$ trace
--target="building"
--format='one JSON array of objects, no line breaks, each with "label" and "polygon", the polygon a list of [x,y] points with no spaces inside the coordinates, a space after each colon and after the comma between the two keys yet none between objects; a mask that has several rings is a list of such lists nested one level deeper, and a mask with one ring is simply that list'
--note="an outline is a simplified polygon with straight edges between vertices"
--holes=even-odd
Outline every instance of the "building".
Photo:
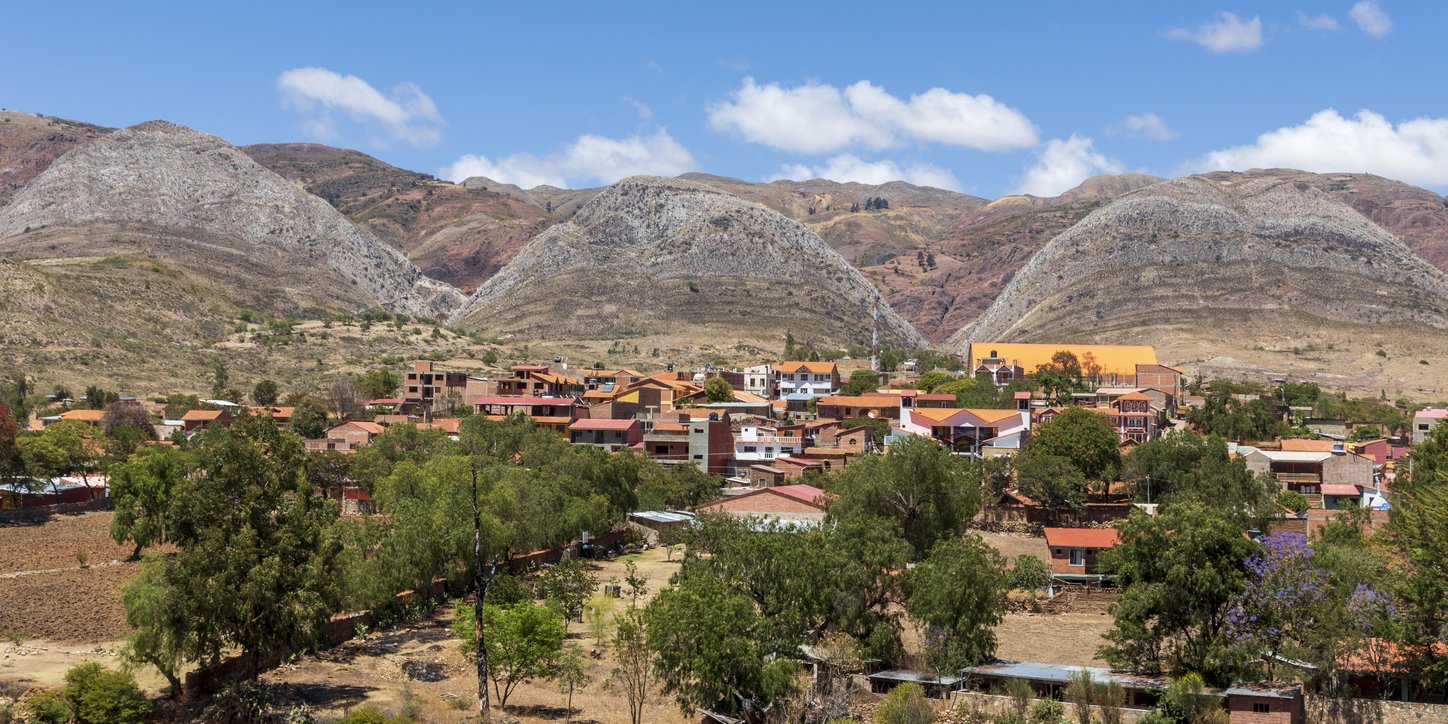
[{"label": "building", "polygon": [[1153,409],[1152,400],[1148,395],[1140,392],[1132,392],[1117,397],[1106,407],[1097,407],[1092,409],[1099,413],[1118,434],[1119,442],[1124,443],[1130,442],[1141,443],[1155,438],[1164,422],[1164,410],[1160,408]]},{"label": "building", "polygon": [[1436,425],[1448,419],[1448,408],[1435,408],[1430,407],[1417,411],[1414,415],[1412,426],[1412,443],[1416,445],[1421,444]]},{"label": "building", "polygon": [[181,418],[183,429],[188,435],[202,429],[218,426],[229,427],[233,420],[231,412],[227,408],[216,410],[189,410]]},{"label": "building", "polygon": [[1115,546],[1118,540],[1118,532],[1111,528],[1047,528],[1043,530],[1051,557],[1052,572],[1061,575],[1095,575],[1099,573],[1099,555],[1101,551]]},{"label": "building", "polygon": [[[819,418],[841,420],[864,418],[898,420],[902,406],[902,398],[899,394],[883,393],[868,393],[858,396],[827,395],[816,399],[816,413]],[[954,396],[947,396],[953,404]]]},{"label": "building", "polygon": [[792,411],[804,411],[806,401],[834,394],[840,389],[840,376],[837,366],[832,362],[801,362],[783,362],[772,367],[773,396],[788,403],[788,409]]},{"label": "building", "polygon": [[768,363],[746,367],[742,371],[744,381],[743,390],[764,398],[768,398],[772,395],[771,372],[771,367]]},{"label": "building", "polygon": [[641,450],[664,465],[694,464],[707,474],[725,476],[734,466],[734,437],[727,419],[715,413],[701,418],[687,417],[677,421],[654,421],[643,434]]},{"label": "building", "polygon": [[586,409],[577,399],[570,397],[533,397],[496,395],[473,398],[472,404],[476,413],[485,415],[490,420],[501,420],[513,414],[522,414],[531,418],[534,423],[540,427],[547,428],[566,436],[568,432],[568,426],[582,417]]},{"label": "building", "polygon": [[568,426],[569,441],[573,444],[596,446],[610,452],[620,449],[640,445],[643,441],[643,426],[637,419],[623,420],[601,419],[579,419]]},{"label": "building", "polygon": [[1270,473],[1286,489],[1301,493],[1307,497],[1312,508],[1323,508],[1324,486],[1333,486],[1334,491],[1344,491],[1349,486],[1377,488],[1376,466],[1371,459],[1346,451],[1344,443],[1328,440],[1283,440],[1284,449],[1276,450],[1245,446],[1228,447],[1243,459],[1248,469],[1255,474]]},{"label": "building", "polygon": [[1011,454],[1023,446],[1029,426],[1028,422],[1030,413],[1016,410],[956,408],[902,408],[900,427],[907,432],[932,438],[960,453],[987,454],[992,452]]},{"label": "building", "polygon": [[757,517],[777,523],[813,526],[823,522],[826,505],[826,493],[821,489],[804,483],[760,488],[698,505],[693,509],[696,514],[721,514],[742,517]]},{"label": "building", "polygon": [[94,427],[101,427],[105,416],[105,410],[85,409],[74,409],[66,411],[58,416],[57,421],[77,421],[86,423]]},{"label": "building", "polygon": [[734,444],[733,458],[737,466],[745,466],[757,463],[768,463],[779,457],[800,454],[810,443],[807,434],[807,428],[802,425],[782,425],[774,427],[761,426],[757,424],[743,424],[733,436]]},{"label": "building", "polygon": [[460,401],[466,396],[468,376],[462,372],[434,370],[434,362],[428,360],[415,360],[412,369],[405,374],[401,400],[426,408],[430,408],[434,400],[439,400],[455,394]]},{"label": "building", "polygon": [[585,390],[585,384],[582,380],[554,371],[546,365],[514,365],[511,369],[511,376],[494,379],[494,387],[497,395],[506,396],[533,396],[552,397],[581,395]]}]

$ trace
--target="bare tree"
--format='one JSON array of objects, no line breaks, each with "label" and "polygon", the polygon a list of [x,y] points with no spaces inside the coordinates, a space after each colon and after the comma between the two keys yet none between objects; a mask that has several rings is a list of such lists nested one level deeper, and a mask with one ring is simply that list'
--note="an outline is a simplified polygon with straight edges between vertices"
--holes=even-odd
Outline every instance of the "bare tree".
[{"label": "bare tree", "polygon": [[647,626],[641,610],[635,605],[630,605],[626,611],[617,617],[614,641],[616,663],[605,686],[611,689],[621,689],[628,701],[632,724],[641,724],[644,709],[653,681],[654,653],[647,643]]},{"label": "bare tree", "polygon": [[362,390],[355,380],[349,377],[340,379],[333,383],[328,390],[326,400],[329,411],[341,419],[347,419],[354,418],[362,412]]}]

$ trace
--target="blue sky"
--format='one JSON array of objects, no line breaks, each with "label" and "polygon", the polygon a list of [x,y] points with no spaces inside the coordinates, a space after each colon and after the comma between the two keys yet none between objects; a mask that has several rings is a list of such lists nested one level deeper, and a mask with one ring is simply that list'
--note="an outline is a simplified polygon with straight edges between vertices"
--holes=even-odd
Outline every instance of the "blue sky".
[{"label": "blue sky", "polygon": [[1443,84],[1448,2],[1361,2],[1221,4],[1140,2],[1015,4],[600,3],[409,5],[395,3],[101,4],[17,4],[7,7],[0,35],[9,63],[0,78],[0,107],[120,126],[163,117],[239,144],[313,140],[365,151],[396,165],[449,177],[484,174],[526,186],[544,182],[583,188],[641,172],[668,174],[696,170],[754,180],[819,176],[873,182],[901,178],[990,197],[1021,191],[1052,195],[1097,172],[1141,171],[1168,176],[1201,169],[1283,165],[1315,170],[1370,171],[1442,191],[1448,188],[1448,95]]}]

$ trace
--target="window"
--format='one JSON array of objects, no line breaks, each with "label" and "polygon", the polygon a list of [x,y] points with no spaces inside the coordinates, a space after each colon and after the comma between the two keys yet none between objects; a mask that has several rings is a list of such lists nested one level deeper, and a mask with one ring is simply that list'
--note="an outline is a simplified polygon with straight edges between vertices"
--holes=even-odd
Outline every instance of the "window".
[{"label": "window", "polygon": [[1070,551],[1070,566],[1084,566],[1084,550],[1079,548],[1072,548]]},{"label": "window", "polygon": [[1271,709],[1270,704],[1264,703],[1253,703],[1253,713],[1270,713]]},{"label": "window", "polygon": [[703,455],[701,454],[693,454],[693,459],[697,460],[701,460],[703,459]]}]

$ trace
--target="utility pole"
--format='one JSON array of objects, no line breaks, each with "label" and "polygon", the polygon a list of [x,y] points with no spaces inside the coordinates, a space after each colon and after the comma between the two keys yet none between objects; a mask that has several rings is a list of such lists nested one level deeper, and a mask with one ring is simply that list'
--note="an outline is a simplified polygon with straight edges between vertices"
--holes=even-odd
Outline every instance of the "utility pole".
[{"label": "utility pole", "polygon": [[879,361],[879,297],[877,294],[873,301],[871,310],[872,318],[871,370],[875,372],[880,372]]}]

